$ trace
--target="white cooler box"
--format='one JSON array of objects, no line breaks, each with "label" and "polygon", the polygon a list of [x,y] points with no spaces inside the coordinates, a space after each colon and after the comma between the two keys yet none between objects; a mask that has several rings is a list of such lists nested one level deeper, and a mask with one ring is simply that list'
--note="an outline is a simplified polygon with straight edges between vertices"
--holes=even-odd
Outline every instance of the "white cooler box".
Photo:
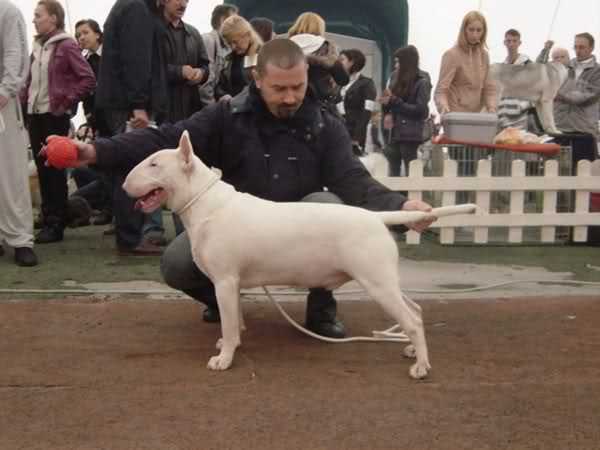
[{"label": "white cooler box", "polygon": [[455,112],[446,113],[442,118],[442,125],[444,129],[444,135],[451,140],[462,141],[477,143],[492,144],[497,133],[498,123],[498,116],[494,113],[477,113]]}]

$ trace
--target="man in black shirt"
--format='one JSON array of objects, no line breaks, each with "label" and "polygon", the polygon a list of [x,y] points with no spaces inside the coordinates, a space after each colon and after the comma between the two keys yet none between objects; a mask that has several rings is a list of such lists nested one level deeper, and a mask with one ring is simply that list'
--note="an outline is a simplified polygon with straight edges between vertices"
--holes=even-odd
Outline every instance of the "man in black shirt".
[{"label": "man in black shirt", "polygon": [[208,59],[202,37],[196,28],[182,21],[189,0],[164,0],[162,7],[163,16],[166,22],[167,32],[164,44],[167,67],[167,75],[169,86],[169,108],[168,121],[173,123],[187,118],[202,108],[200,97],[199,88],[208,78]]}]

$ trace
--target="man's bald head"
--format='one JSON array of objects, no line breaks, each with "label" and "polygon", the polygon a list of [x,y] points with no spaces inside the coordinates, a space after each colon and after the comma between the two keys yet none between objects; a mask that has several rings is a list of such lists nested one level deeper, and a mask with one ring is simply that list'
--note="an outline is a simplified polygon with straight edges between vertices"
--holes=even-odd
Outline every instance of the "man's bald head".
[{"label": "man's bald head", "polygon": [[308,66],[304,55],[299,46],[289,39],[277,38],[263,45],[258,55],[257,64],[254,71],[255,82],[268,109],[276,117],[282,119],[289,119],[299,110],[303,103],[308,85]]},{"label": "man's bald head", "polygon": [[570,56],[569,53],[567,49],[558,47],[559,48],[556,48],[552,51],[551,56],[552,62],[559,62],[567,66],[570,60]]},{"label": "man's bald head", "polygon": [[264,44],[259,52],[257,60],[256,71],[259,77],[263,77],[267,70],[267,65],[271,65],[284,70],[288,70],[300,64],[306,65],[306,58],[301,48],[296,43],[289,39],[283,38],[277,38]]}]

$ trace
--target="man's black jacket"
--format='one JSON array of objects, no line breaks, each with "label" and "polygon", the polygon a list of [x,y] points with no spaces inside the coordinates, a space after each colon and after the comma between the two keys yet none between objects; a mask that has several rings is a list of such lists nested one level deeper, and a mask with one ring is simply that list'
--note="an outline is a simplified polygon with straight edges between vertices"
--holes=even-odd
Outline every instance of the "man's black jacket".
[{"label": "man's black jacket", "polygon": [[103,50],[96,94],[96,108],[104,110],[123,110],[144,109],[153,112],[156,118],[164,117],[168,110],[166,64],[164,59],[162,42],[165,38],[166,29],[156,7],[156,0],[118,0],[113,6],[104,25]]},{"label": "man's black jacket", "polygon": [[336,194],[347,204],[375,210],[399,210],[406,200],[404,196],[390,190],[373,179],[352,152],[349,134],[340,119],[321,108],[320,104],[310,96],[306,97],[302,106],[291,120],[282,120],[274,117],[267,109],[255,86],[248,88],[230,101],[213,104],[178,124],[166,124],[157,129],[138,130],[108,139],[96,140],[97,163],[100,168],[128,170],[157,150],[177,147],[183,131],[187,129],[195,152],[205,164],[218,168],[223,172],[223,180],[231,184],[239,191],[274,201],[298,201],[310,193],[327,189]]},{"label": "man's black jacket", "polygon": [[[174,122],[190,117],[193,113],[202,109],[199,86],[208,80],[209,73],[209,62],[203,39],[195,27],[182,21],[180,27],[176,29],[171,24],[165,23],[164,55],[167,66],[167,77],[169,85],[169,100],[170,104],[168,120]],[[183,77],[182,70],[183,65],[188,65],[194,68],[201,68],[204,72],[204,76],[198,84],[189,85],[187,80]],[[183,36],[183,42],[178,42],[175,36],[180,31]]]}]

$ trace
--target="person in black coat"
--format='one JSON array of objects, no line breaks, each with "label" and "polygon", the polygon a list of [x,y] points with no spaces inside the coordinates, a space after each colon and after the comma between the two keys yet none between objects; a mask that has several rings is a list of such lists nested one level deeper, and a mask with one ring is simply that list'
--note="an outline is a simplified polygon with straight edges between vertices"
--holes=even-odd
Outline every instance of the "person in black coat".
[{"label": "person in black coat", "polygon": [[389,88],[385,90],[380,100],[384,107],[384,114],[393,120],[390,145],[385,149],[384,153],[389,162],[389,176],[400,176],[402,162],[404,162],[405,171],[408,176],[410,161],[416,159],[418,148],[423,141],[423,133],[425,122],[429,115],[429,105],[432,87],[429,74],[419,69],[419,55],[416,47],[411,45],[399,49],[394,53],[395,61],[397,68],[392,75]]},{"label": "person in black coat", "polygon": [[[69,215],[70,227],[77,223],[84,224],[105,225],[112,222],[112,189],[109,178],[104,174],[90,168],[77,168],[71,174],[78,188],[69,198]],[[100,25],[94,19],[82,19],[75,24],[75,36],[86,58],[98,80],[102,51],[103,34]],[[95,90],[82,100],[86,123],[78,129],[77,134],[79,138],[93,140],[99,134],[106,136],[110,134],[101,117],[98,116],[95,105]],[[73,207],[81,204],[81,197],[87,202],[88,206],[84,205],[79,208]],[[88,217],[90,208],[99,213]]]},{"label": "person in black coat", "polygon": [[[79,21],[75,25],[75,35],[80,47],[84,53],[84,57],[90,65],[97,80],[98,79],[102,49],[103,34],[99,24],[94,19],[84,19]],[[82,102],[87,125],[95,132],[98,126],[95,108],[95,91],[85,97]]]},{"label": "person in black coat", "polygon": [[[111,139],[99,139],[93,145],[77,142],[80,163],[92,163],[126,173],[147,156],[163,148],[176,148],[184,129],[189,132],[194,151],[205,164],[222,170],[222,179],[240,191],[273,201],[288,202],[301,201],[316,193],[326,196],[328,201],[348,204],[373,210],[430,210],[430,206],[418,200],[408,200],[401,194],[390,190],[374,180],[351,150],[351,141],[346,129],[337,116],[324,109],[319,101],[307,95],[307,63],[301,49],[289,39],[275,39],[266,44],[259,54],[254,81],[249,88],[229,101],[218,102],[205,108],[187,120],[174,124],[165,124],[157,130],[141,130],[119,135]],[[193,262],[187,233],[182,233],[170,244],[162,257],[161,268],[166,283],[208,305],[204,317],[207,321],[219,320],[214,286]],[[336,303],[331,292],[324,289],[311,289],[308,299],[306,323],[309,329],[326,336],[344,337],[344,327],[336,318]],[[413,229],[422,232],[431,222],[426,221],[413,224]]]},{"label": "person in black coat", "polygon": [[165,28],[159,12],[157,0],[117,0],[111,9],[104,25],[103,52],[96,94],[96,108],[106,115],[113,135],[125,126],[125,122],[130,119],[131,128],[145,128],[152,119],[159,123],[165,119],[168,109],[166,66],[162,43],[164,39]]},{"label": "person in black coat", "polygon": [[367,127],[371,118],[371,110],[367,108],[367,101],[375,102],[377,95],[377,91],[374,83],[372,79],[362,75],[361,72],[365,65],[366,61],[364,54],[359,49],[348,49],[340,52],[340,61],[350,76],[350,82],[340,90],[343,98],[343,107],[341,110],[345,120],[346,126],[351,136],[355,153],[360,154],[364,153],[367,130]]},{"label": "person in black coat", "polygon": [[161,7],[166,26],[165,41],[163,42],[167,67],[167,75],[169,87],[169,108],[168,121],[175,122],[185,119],[201,109],[203,105],[201,101],[199,88],[208,78],[209,73],[208,66],[209,62],[202,37],[196,28],[182,20],[187,4],[178,0],[166,0]]},{"label": "person in black coat", "polygon": [[[96,93],[96,105],[97,113],[106,127],[106,136],[111,136],[129,129],[143,129],[155,123],[159,124],[167,118],[169,107],[167,78],[163,44],[165,40],[166,29],[160,13],[158,0],[117,0],[111,9],[104,25],[103,51]],[[115,176],[112,181],[113,191],[113,209],[118,250],[123,254],[142,255],[159,255],[162,249],[142,237],[142,225],[136,226],[136,222],[132,220],[133,212],[127,195],[121,187],[123,180]]]}]

